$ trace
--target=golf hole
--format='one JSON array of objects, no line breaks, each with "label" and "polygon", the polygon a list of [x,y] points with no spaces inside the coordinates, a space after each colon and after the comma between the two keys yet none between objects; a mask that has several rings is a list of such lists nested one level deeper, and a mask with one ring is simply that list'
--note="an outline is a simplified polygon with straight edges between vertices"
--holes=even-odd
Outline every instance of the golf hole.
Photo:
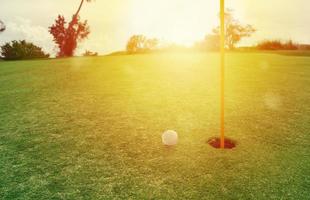
[{"label": "golf hole", "polygon": [[[208,144],[214,148],[218,149],[222,148],[220,146],[220,138],[216,137],[212,137],[214,138],[210,138],[207,142]],[[228,138],[225,138],[225,143],[224,141],[225,147],[225,149],[232,149],[236,147],[236,141],[232,140]]]}]

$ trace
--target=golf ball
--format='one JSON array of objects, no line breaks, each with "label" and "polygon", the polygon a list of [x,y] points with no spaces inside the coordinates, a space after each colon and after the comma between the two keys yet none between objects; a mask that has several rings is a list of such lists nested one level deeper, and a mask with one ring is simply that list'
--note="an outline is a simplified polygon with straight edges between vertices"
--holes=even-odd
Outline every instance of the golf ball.
[{"label": "golf ball", "polygon": [[165,131],[162,135],[162,140],[163,144],[169,146],[173,146],[177,144],[178,140],[178,136],[177,132],[172,130],[167,130],[169,131]]}]

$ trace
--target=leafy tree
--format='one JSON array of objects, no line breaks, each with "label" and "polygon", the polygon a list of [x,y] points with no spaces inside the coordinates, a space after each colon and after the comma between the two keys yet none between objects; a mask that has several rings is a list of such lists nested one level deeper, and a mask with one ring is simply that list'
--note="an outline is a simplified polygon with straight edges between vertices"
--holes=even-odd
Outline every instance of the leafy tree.
[{"label": "leafy tree", "polygon": [[220,48],[220,39],[219,35],[213,34],[209,34],[207,35],[206,35],[203,41],[200,41],[195,44],[195,49],[197,49],[201,51],[218,51]]},{"label": "leafy tree", "polygon": [[24,40],[18,41],[14,40],[13,42],[7,43],[2,46],[1,47],[1,56],[2,54],[4,60],[16,60],[29,59],[48,58],[49,56],[49,54],[45,54],[41,48],[33,44],[34,43],[27,42]]},{"label": "leafy tree", "polygon": [[77,43],[83,41],[88,35],[90,33],[89,28],[87,24],[87,21],[81,22],[80,23],[79,18],[72,19],[72,20],[67,27],[67,22],[66,22],[64,17],[59,15],[57,20],[56,20],[54,25],[50,27],[50,32],[53,36],[54,37],[54,41],[58,46],[59,50],[58,55],[58,57],[70,57],[74,55],[74,51],[75,51],[77,47]]},{"label": "leafy tree", "polygon": [[89,2],[92,0],[81,0],[81,2],[78,9],[74,15],[73,16],[71,21],[67,24],[66,20],[65,20],[64,16],[59,15],[54,24],[50,27],[49,28],[49,32],[53,35],[54,41],[57,45],[59,49],[58,56],[59,57],[70,57],[74,55],[74,51],[76,50],[78,42],[80,42],[84,40],[88,36],[90,32],[89,27],[87,23],[87,21],[81,22],[79,16],[80,11],[85,1]]},{"label": "leafy tree", "polygon": [[[238,20],[233,17],[233,13],[232,10],[227,10],[225,13],[225,26],[226,42],[226,47],[232,50],[233,49],[235,48],[236,44],[238,44],[242,39],[246,37],[250,37],[256,30],[254,29],[252,25],[242,25]],[[215,35],[220,35],[220,26],[219,26],[212,30]]]},{"label": "leafy tree", "polygon": [[133,53],[141,53],[149,51],[156,49],[159,43],[157,39],[153,38],[154,39],[149,39],[147,38],[143,35],[133,35],[129,40],[126,48],[128,53],[132,54]]},{"label": "leafy tree", "polygon": [[140,52],[144,50],[145,40],[146,42],[146,37],[142,35],[133,35],[129,40],[127,44],[127,52],[130,53],[135,53]]},{"label": "leafy tree", "polygon": [[0,20],[0,33],[4,31],[5,31],[6,27],[4,23]]}]

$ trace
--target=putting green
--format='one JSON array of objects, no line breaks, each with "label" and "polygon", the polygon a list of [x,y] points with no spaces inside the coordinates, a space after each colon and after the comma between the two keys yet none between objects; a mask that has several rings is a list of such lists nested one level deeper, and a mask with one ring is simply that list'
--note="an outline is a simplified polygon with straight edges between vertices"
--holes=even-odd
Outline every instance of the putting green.
[{"label": "putting green", "polygon": [[[310,57],[302,57],[257,53],[231,53],[227,54],[226,79],[226,135],[238,142],[237,147],[231,150],[220,150],[210,147],[207,143],[208,139],[219,134],[219,54],[183,54],[164,54],[63,59],[11,62],[0,62],[0,197],[6,199],[217,199],[309,199],[310,171],[310,109]],[[173,148],[167,148],[162,145],[161,136],[165,130],[177,130],[179,138],[178,145]]]}]

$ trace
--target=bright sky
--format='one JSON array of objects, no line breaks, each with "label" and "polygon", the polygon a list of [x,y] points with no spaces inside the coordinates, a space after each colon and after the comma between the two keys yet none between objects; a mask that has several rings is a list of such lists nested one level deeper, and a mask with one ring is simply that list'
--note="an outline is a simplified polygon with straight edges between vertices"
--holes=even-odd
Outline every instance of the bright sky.
[{"label": "bright sky", "polygon": [[[202,39],[212,28],[218,24],[218,20],[219,0],[97,0],[93,2],[85,4],[81,13],[81,17],[88,20],[91,28],[91,33],[88,39],[79,46],[78,52],[83,52],[86,50],[96,51],[100,53],[106,53],[124,49],[124,48],[129,37],[134,34],[143,34],[150,37],[155,37],[167,41],[188,45]],[[258,31],[250,38],[243,41],[243,44],[252,44],[263,39],[291,39],[303,43],[310,43],[310,16],[309,12],[310,4],[310,0],[261,0],[257,1],[249,0],[226,0],[226,7],[234,10],[237,18],[243,23],[252,24]],[[42,47],[47,51],[51,53],[55,49],[51,37],[48,32],[48,27],[51,25],[58,14],[64,14],[67,18],[72,16],[79,4],[80,0],[2,0],[0,4],[0,18],[7,26],[7,30],[0,35],[0,44],[11,40],[22,39],[27,39]]]}]

